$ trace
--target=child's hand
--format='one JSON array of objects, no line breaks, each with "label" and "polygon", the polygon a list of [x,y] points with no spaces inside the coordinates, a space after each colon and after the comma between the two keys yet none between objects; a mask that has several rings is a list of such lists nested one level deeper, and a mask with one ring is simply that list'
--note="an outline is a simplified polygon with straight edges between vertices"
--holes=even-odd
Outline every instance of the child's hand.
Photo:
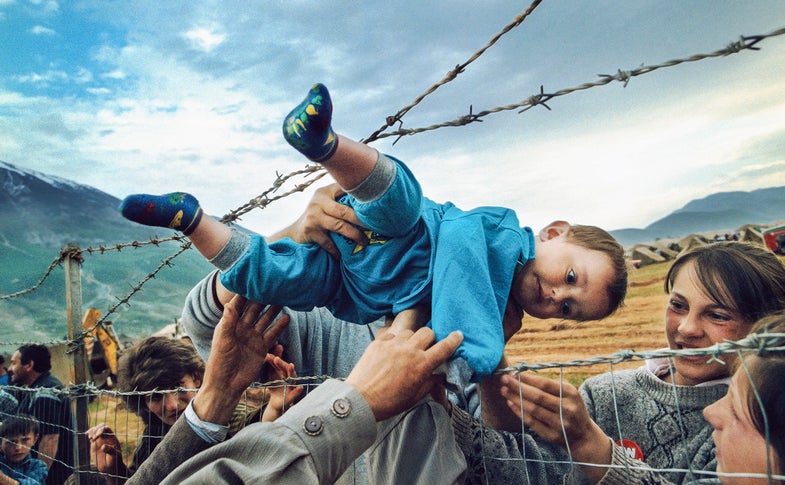
[{"label": "child's hand", "polygon": [[[293,386],[288,384],[278,383],[268,388],[269,396],[269,400],[262,416],[262,421],[273,421],[279,417],[285,412],[286,408],[290,406],[304,393],[304,386]],[[267,354],[266,361],[268,365],[267,374],[267,380],[283,380],[289,378],[297,377],[294,365],[285,361],[278,355]]]},{"label": "child's hand", "polygon": [[[569,450],[573,459],[578,462],[611,465],[612,444],[602,429],[591,419],[585,403],[576,387],[568,383],[530,373],[521,373],[516,375],[507,374],[501,377],[501,393],[507,400],[509,408],[523,420],[525,425],[547,442],[559,445]],[[593,466],[583,466],[582,468],[591,482],[596,483],[605,474],[606,468]],[[566,437],[569,447],[565,442]]]},{"label": "child's hand", "polygon": [[92,427],[86,431],[86,435],[90,442],[90,448],[92,460],[98,470],[103,473],[108,473],[121,475],[125,475],[125,465],[122,459],[120,443],[118,439],[111,429],[106,425],[102,423]]}]

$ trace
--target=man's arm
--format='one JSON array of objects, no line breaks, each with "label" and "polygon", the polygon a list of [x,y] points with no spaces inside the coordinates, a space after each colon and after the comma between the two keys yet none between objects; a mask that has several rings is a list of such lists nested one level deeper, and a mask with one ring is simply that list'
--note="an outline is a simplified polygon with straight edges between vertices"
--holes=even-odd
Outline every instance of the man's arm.
[{"label": "man's arm", "polygon": [[[215,357],[208,360],[202,385],[191,404],[193,410],[202,421],[226,427],[242,394],[257,377],[269,350],[274,344],[289,321],[288,316],[277,317],[281,307],[273,306],[264,311],[264,305],[250,302],[236,295],[226,306],[222,317],[216,329],[211,352]],[[187,420],[181,417],[126,484],[158,483],[176,467],[192,456],[207,448],[213,444],[204,440]]]},{"label": "man's arm", "polygon": [[[376,438],[376,421],[385,419],[406,410],[428,393],[438,378],[433,375],[434,370],[451,356],[462,340],[460,333],[456,332],[432,346],[434,335],[431,329],[423,328],[415,332],[393,324],[394,331],[390,330],[371,343],[345,382],[331,379],[320,386],[275,422],[252,424],[226,442],[206,450],[177,468],[163,483],[199,483],[203,480],[250,481],[282,483],[333,482]],[[213,412],[214,401],[206,401],[199,417],[205,421]],[[412,312],[402,312],[396,319],[417,320]]]}]

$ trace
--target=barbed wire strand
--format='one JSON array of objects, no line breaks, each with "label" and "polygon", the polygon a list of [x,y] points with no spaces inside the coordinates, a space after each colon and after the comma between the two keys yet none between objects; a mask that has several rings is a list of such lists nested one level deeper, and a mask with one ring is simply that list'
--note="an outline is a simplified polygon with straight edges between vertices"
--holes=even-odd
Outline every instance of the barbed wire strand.
[{"label": "barbed wire strand", "polygon": [[523,23],[534,10],[540,4],[542,0],[534,0],[526,10],[519,15],[486,43],[486,45],[473,54],[466,62],[457,65],[445,75],[445,77],[430,87],[410,104],[400,109],[396,114],[386,117],[386,123],[363,141],[365,143],[369,143],[379,139],[382,132],[391,126],[400,121],[402,117],[440,87],[456,79],[459,74],[463,73],[468,66],[482,55],[491,47],[503,36]]}]

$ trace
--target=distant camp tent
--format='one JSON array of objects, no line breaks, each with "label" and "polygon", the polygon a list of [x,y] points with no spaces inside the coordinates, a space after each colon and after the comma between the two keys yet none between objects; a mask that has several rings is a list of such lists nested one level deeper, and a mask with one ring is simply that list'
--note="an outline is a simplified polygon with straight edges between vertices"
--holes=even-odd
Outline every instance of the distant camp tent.
[{"label": "distant camp tent", "polygon": [[752,224],[747,224],[735,230],[735,233],[739,235],[739,240],[764,245],[763,230],[767,227],[766,225]]},{"label": "distant camp tent", "polygon": [[656,247],[646,244],[638,244],[631,249],[630,259],[637,262],[637,266],[640,267],[652,264],[664,262],[670,259],[667,253]]},{"label": "distant camp tent", "polygon": [[673,249],[667,245],[660,241],[656,241],[652,246],[658,254],[664,256],[668,259],[674,259],[678,255],[679,251]]},{"label": "distant camp tent", "polygon": [[691,234],[679,240],[678,245],[682,248],[682,252],[686,251],[694,247],[709,245],[711,241],[705,237],[699,234]]}]

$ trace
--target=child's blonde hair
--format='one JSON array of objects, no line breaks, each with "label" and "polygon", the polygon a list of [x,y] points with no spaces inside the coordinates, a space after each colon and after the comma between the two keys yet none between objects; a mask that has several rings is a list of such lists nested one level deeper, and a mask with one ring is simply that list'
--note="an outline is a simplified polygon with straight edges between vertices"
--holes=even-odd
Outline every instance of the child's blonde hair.
[{"label": "child's blonde hair", "polygon": [[628,274],[624,248],[606,231],[596,226],[584,225],[571,225],[567,236],[570,242],[587,249],[601,252],[607,255],[612,263],[613,277],[607,288],[608,306],[606,313],[598,318],[604,318],[612,314],[622,305],[626,295],[628,284]]}]

